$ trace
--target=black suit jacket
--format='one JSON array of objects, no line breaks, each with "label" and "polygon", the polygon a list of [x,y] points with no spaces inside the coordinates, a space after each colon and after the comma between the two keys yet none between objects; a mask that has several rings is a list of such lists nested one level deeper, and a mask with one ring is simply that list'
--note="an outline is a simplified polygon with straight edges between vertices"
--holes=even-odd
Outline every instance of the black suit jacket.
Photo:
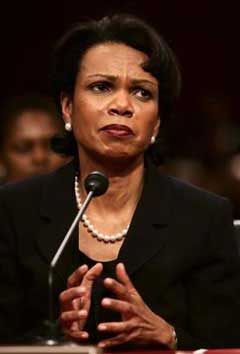
[{"label": "black suit jacket", "polygon": [[[127,236],[119,252],[119,261],[123,262],[135,286],[145,301],[152,310],[174,326],[178,337],[178,348],[221,347],[240,347],[239,323],[240,307],[239,271],[237,249],[233,235],[231,209],[227,200],[183,183],[176,179],[159,174],[153,165],[146,168],[144,188]],[[47,275],[49,263],[55,253],[77,212],[74,194],[74,164],[70,163],[52,174],[31,179],[24,182],[3,187],[0,191],[0,336],[2,343],[37,326],[41,320],[47,317],[48,305]],[[79,266],[78,235],[76,230],[57,266],[54,279],[56,305],[58,295],[66,286],[66,278]]]}]

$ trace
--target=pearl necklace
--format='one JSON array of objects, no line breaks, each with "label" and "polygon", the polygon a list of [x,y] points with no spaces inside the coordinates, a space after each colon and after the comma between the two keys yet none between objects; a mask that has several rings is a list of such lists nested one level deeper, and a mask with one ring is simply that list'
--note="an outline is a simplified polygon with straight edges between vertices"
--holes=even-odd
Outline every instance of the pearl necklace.
[{"label": "pearl necklace", "polygon": [[[92,236],[97,238],[99,241],[103,241],[106,243],[120,241],[124,238],[128,231],[129,227],[129,225],[120,232],[114,235],[107,235],[99,232],[91,223],[89,219],[85,213],[84,213],[81,220],[88,231]],[[82,206],[81,197],[80,198],[79,187],[78,176],[75,176],[75,184],[74,182],[75,190],[75,195],[78,208],[79,210]]]}]

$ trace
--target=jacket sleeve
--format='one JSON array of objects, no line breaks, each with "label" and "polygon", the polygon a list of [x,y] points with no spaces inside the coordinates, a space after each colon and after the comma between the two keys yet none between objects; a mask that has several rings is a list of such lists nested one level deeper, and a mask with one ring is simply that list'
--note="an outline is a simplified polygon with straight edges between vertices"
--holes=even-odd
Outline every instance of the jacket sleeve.
[{"label": "jacket sleeve", "polygon": [[188,316],[188,331],[181,328],[176,328],[178,340],[178,347],[183,349],[200,348],[235,348],[240,346],[239,324],[240,312],[240,272],[238,251],[234,231],[231,210],[228,200],[220,199],[218,204],[211,219],[211,223],[202,264],[197,265],[196,269],[192,271],[186,282],[188,307],[189,311]]},{"label": "jacket sleeve", "polygon": [[3,190],[1,190],[0,195],[0,342],[3,343],[11,341],[24,330],[22,320],[24,313],[24,293],[21,280],[20,268],[18,264],[17,247],[15,236],[14,228],[3,199]]}]

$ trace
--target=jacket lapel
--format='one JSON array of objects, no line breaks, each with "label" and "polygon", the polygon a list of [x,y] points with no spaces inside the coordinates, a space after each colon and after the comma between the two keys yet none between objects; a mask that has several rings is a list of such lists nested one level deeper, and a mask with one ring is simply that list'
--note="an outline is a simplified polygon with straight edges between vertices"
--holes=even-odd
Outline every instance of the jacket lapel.
[{"label": "jacket lapel", "polygon": [[[40,216],[43,222],[43,226],[36,237],[37,244],[40,252],[49,265],[77,213],[77,208],[74,195],[74,177],[75,173],[74,162],[71,163],[58,170],[46,179],[42,186],[42,196],[40,204]],[[78,266],[78,231],[76,228],[70,240],[56,265],[55,273],[59,274],[64,281]]]},{"label": "jacket lapel", "polygon": [[155,254],[162,250],[169,234],[169,220],[171,215],[172,205],[172,188],[171,183],[168,177],[159,174],[155,166],[148,163],[146,171],[143,192],[137,207],[125,241],[124,242],[119,254],[119,260],[125,264],[128,274],[132,274]]}]

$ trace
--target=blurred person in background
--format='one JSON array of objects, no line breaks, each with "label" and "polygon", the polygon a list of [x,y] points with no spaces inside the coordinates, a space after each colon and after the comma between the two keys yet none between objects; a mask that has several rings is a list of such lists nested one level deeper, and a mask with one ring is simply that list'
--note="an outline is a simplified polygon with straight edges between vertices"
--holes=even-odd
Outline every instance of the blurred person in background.
[{"label": "blurred person in background", "polygon": [[49,172],[61,166],[67,161],[66,157],[56,154],[51,148],[51,138],[57,134],[62,133],[63,129],[62,119],[58,119],[58,113],[54,101],[47,96],[40,94],[25,94],[27,95],[15,97],[5,102],[1,111],[0,122],[0,179],[1,183],[12,182],[23,179],[27,177],[44,173]]},{"label": "blurred person in background", "polygon": [[[221,92],[209,92],[195,103],[197,114],[185,120],[185,125],[181,122],[185,119],[172,121],[172,125],[168,129],[168,145],[171,149],[167,160],[165,157],[164,165],[160,168],[167,173],[199,187],[215,193],[230,199],[233,205],[233,212],[234,218],[240,218],[240,128],[238,119],[235,113],[232,98]],[[181,129],[186,130],[181,135]]]}]

